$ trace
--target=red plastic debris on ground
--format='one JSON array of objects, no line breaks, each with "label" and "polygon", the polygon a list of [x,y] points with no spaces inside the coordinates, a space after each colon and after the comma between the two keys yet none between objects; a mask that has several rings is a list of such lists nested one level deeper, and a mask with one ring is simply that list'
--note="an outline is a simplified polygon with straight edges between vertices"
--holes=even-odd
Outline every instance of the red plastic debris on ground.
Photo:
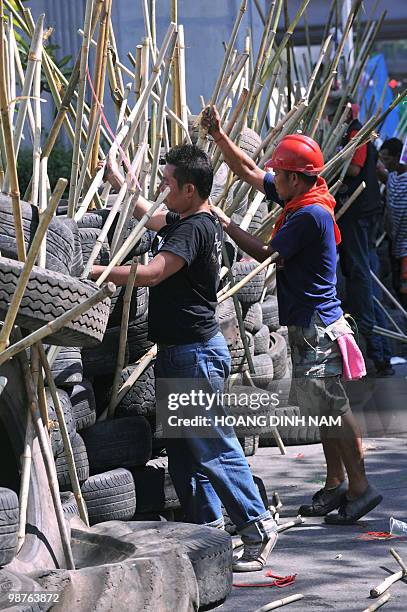
[{"label": "red plastic debris on ground", "polygon": [[274,575],[271,570],[266,572],[265,576],[267,577],[274,578],[274,580],[270,582],[266,583],[234,583],[233,586],[236,587],[244,587],[248,588],[255,587],[274,587],[283,588],[288,586],[294,583],[296,579],[297,574],[285,576]]}]

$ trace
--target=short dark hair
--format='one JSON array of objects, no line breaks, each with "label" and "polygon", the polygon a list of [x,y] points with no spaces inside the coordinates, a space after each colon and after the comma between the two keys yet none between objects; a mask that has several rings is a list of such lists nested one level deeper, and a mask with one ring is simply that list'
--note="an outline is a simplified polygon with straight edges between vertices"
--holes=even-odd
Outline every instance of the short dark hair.
[{"label": "short dark hair", "polygon": [[380,149],[380,151],[387,150],[391,156],[395,157],[400,158],[402,152],[403,144],[401,140],[397,138],[391,138],[384,141]]},{"label": "short dark hair", "polygon": [[[312,176],[299,172],[295,172],[303,181],[310,188],[315,185],[316,181],[317,181],[317,177],[316,175],[312,175]],[[293,172],[285,170],[286,174],[288,174],[288,172]]]},{"label": "short dark hair", "polygon": [[202,149],[195,145],[191,144],[184,144],[172,148],[166,155],[166,163],[175,166],[174,176],[177,181],[178,187],[181,188],[187,183],[193,184],[196,188],[200,197],[205,200],[208,198],[211,192],[213,181],[213,168],[210,160],[208,156]]}]

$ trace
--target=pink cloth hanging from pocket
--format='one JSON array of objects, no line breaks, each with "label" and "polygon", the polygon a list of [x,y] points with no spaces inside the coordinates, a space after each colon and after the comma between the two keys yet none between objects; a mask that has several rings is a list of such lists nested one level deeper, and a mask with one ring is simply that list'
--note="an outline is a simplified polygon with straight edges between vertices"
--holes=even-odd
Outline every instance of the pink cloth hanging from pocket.
[{"label": "pink cloth hanging from pocket", "polygon": [[349,333],[339,336],[337,339],[338,344],[341,352],[343,364],[343,372],[342,376],[344,380],[356,380],[361,378],[366,375],[366,369],[363,356],[354,338],[353,334]]}]

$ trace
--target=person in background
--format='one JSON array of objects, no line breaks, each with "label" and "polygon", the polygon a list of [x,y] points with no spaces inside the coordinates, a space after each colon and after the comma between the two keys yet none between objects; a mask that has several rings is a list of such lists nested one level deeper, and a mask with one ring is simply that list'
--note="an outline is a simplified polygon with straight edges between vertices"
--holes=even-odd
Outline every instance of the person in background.
[{"label": "person in background", "polygon": [[386,184],[386,197],[387,209],[390,219],[390,228],[392,245],[394,286],[399,300],[403,307],[407,310],[407,165],[400,162],[403,146],[402,141],[396,138],[385,140],[380,149],[380,161],[378,169],[379,178]]},{"label": "person in background", "polygon": [[[201,124],[213,138],[233,173],[256,189],[266,194],[267,199],[275,199],[276,195],[283,204],[282,212],[275,225],[271,241],[267,244],[239,227],[219,208],[214,208],[225,230],[241,249],[260,262],[277,252],[277,292],[280,325],[287,325],[293,361],[293,379],[301,413],[306,420],[309,415],[329,417],[340,422],[339,426],[319,427],[326,460],[326,485],[315,493],[310,503],[301,506],[298,512],[304,516],[325,516],[325,522],[332,524],[352,524],[379,504],[383,498],[368,481],[365,470],[361,437],[359,427],[350,407],[349,400],[340,378],[347,367],[352,370],[356,379],[366,374],[363,359],[345,319],[336,292],[336,248],[340,241],[340,232],[334,217],[335,200],[331,195],[324,179],[319,175],[324,166],[324,158],[318,145],[312,138],[299,134],[286,135],[277,145],[270,160],[265,165],[266,170],[272,168],[275,175],[258,167],[223,131],[218,110],[214,107],[207,107],[203,113]],[[348,346],[347,357],[342,352],[343,341]]]},{"label": "person in background", "polygon": [[[377,151],[371,142],[358,147],[353,156],[342,185],[336,195],[337,211],[355,191],[364,180],[366,187],[341,217],[338,222],[342,238],[339,250],[341,268],[346,282],[346,307],[355,320],[366,344],[362,349],[373,362],[376,375],[387,376],[394,374],[382,337],[372,332],[377,322],[375,317],[373,281],[370,271],[371,250],[375,248],[375,239],[378,218],[382,212],[380,189],[376,171]],[[352,103],[347,120],[348,125],[342,141],[342,146],[346,145],[358,132],[363,127],[358,118],[359,106]],[[331,121],[343,96],[343,92],[339,90],[330,93],[326,109],[327,118]]]}]

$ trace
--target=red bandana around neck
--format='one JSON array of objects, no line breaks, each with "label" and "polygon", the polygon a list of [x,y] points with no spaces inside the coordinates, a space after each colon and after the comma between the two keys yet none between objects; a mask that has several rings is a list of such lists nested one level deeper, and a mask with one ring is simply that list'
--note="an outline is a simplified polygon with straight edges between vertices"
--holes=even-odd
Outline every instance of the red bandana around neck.
[{"label": "red bandana around neck", "polygon": [[336,200],[329,192],[326,182],[322,177],[318,177],[316,184],[305,193],[290,200],[286,203],[282,211],[275,224],[272,235],[272,239],[284,223],[288,214],[310,205],[318,205],[326,209],[331,215],[333,219],[334,225],[335,240],[337,245],[341,242],[341,236],[340,231],[335,219],[334,210],[336,204]]}]

